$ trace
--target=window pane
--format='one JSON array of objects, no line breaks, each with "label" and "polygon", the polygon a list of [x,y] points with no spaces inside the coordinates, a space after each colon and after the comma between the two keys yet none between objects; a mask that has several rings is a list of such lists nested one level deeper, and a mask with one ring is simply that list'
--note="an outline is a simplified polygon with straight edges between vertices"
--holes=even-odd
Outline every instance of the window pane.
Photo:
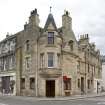
[{"label": "window pane", "polygon": [[26,69],[30,68],[30,57],[26,57]]},{"label": "window pane", "polygon": [[54,44],[54,32],[48,32],[48,44]]},{"label": "window pane", "polygon": [[27,40],[26,43],[26,51],[29,51],[29,46],[30,48],[29,41],[30,40]]},{"label": "window pane", "polygon": [[57,54],[57,59],[58,67],[60,67],[60,54]]},{"label": "window pane", "polygon": [[41,53],[40,56],[40,67],[43,68],[44,66],[44,53]]},{"label": "window pane", "polygon": [[78,88],[80,88],[80,79],[78,79]]},{"label": "window pane", "polygon": [[25,78],[21,78],[21,89],[25,89]]},{"label": "window pane", "polygon": [[53,67],[53,55],[55,54],[51,53],[48,53],[48,67]]},{"label": "window pane", "polygon": [[30,89],[35,89],[35,79],[34,78],[30,78]]},{"label": "window pane", "polygon": [[70,45],[71,51],[73,51],[73,44]]},{"label": "window pane", "polygon": [[87,80],[88,89],[90,89],[90,80]]}]

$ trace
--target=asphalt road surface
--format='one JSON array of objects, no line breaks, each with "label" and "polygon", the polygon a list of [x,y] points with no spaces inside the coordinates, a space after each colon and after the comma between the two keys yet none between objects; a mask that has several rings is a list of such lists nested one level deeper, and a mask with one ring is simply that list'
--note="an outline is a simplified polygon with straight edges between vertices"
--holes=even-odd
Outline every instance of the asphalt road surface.
[{"label": "asphalt road surface", "polygon": [[53,101],[49,100],[40,100],[34,99],[36,100],[29,98],[22,97],[24,98],[20,97],[17,97],[13,96],[15,97],[5,96],[0,96],[0,105],[105,105],[105,96],[96,97],[90,98],[79,99],[71,100],[60,100],[62,101],[55,100],[57,101],[51,100]]}]

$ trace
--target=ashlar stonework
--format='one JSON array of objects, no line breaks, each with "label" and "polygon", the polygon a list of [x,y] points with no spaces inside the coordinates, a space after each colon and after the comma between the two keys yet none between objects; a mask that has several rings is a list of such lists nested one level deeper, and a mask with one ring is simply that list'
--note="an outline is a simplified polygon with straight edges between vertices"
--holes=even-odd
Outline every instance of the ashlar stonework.
[{"label": "ashlar stonework", "polygon": [[[82,34],[78,42],[77,40],[74,33],[72,29],[72,19],[70,16],[68,11],[65,11],[64,15],[62,15],[62,27],[58,28],[57,27],[53,16],[50,12],[49,14],[45,24],[44,28],[43,28],[39,26],[40,18],[39,20],[39,15],[37,12],[37,8],[30,13],[29,22],[24,25],[24,30],[15,34],[16,40],[16,48],[15,53],[16,65],[15,69],[16,75],[16,95],[32,96],[43,97],[53,97],[64,96],[68,96],[76,94],[85,94],[95,92],[100,92],[101,90],[101,81],[102,69],[100,57],[100,51],[95,49],[95,44],[89,42],[89,38],[88,34],[83,35]],[[1,71],[0,70],[0,75],[3,75]]]}]

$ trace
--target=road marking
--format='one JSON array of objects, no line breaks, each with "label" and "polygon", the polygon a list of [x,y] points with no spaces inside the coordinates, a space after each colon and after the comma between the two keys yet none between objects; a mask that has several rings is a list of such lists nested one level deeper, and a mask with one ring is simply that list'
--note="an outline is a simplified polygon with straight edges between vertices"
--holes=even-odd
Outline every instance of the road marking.
[{"label": "road marking", "polygon": [[105,105],[105,102],[99,102],[96,104],[101,105]]}]

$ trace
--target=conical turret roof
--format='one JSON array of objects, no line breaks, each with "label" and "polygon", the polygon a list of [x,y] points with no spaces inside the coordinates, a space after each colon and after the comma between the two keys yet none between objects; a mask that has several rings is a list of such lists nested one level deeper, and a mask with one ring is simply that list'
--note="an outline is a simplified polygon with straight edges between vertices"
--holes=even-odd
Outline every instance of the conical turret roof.
[{"label": "conical turret roof", "polygon": [[48,16],[46,23],[44,27],[45,32],[46,31],[50,23],[52,24],[56,31],[57,29],[57,28],[52,14],[50,13]]}]

